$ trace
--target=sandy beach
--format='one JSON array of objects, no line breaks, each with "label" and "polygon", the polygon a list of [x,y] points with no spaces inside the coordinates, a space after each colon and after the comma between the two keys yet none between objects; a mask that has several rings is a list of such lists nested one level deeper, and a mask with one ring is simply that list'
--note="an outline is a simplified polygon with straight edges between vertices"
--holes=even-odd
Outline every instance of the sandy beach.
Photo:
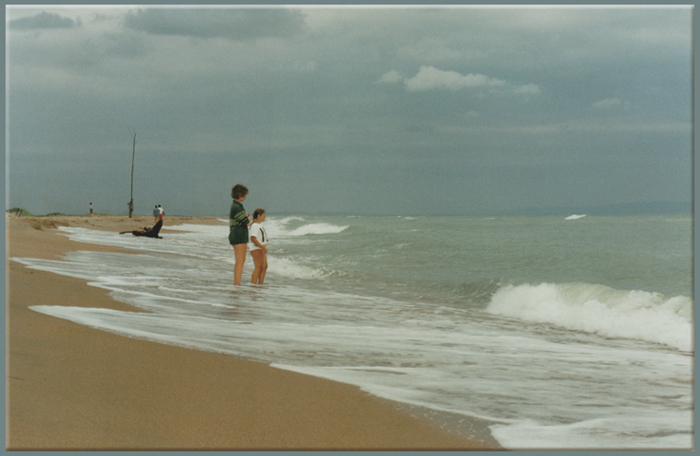
[{"label": "sandy beach", "polygon": [[[110,297],[108,291],[87,285],[85,281],[27,268],[9,259],[16,257],[59,259],[64,252],[75,250],[121,251],[117,249],[73,242],[55,229],[65,225],[112,231],[134,230],[154,224],[152,216],[133,217],[96,215],[92,217],[74,216],[28,217],[6,216],[6,304],[7,379],[6,438],[8,450],[170,450],[193,449],[230,450],[390,450],[479,450],[499,448],[484,434],[471,440],[450,432],[428,419],[412,415],[394,403],[370,395],[355,387],[278,369],[257,362],[127,338],[35,312],[27,307],[38,304],[111,308],[126,311],[139,311]],[[167,235],[167,226],[184,223],[218,223],[216,218],[167,217],[163,234]]]}]

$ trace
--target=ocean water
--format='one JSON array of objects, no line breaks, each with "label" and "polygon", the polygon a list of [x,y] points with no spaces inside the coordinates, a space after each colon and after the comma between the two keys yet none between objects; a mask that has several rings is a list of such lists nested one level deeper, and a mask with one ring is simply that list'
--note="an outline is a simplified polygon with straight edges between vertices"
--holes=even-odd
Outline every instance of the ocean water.
[{"label": "ocean water", "polygon": [[[232,286],[233,251],[227,243],[227,220],[220,226],[182,225],[159,240],[71,227],[62,227],[60,232],[77,241],[128,248],[136,254],[79,251],[68,253],[62,261],[13,258],[30,267],[88,280],[93,285],[110,290],[115,298],[148,312],[124,312],[97,308],[61,307],[42,301],[33,310],[122,335],[266,362],[277,367],[356,385],[375,395],[436,411],[490,420],[492,436],[506,449],[689,449],[694,446],[693,327],[691,215],[488,217],[276,217],[272,214],[265,223],[269,238],[269,267],[265,286]],[[243,278],[250,278],[253,259],[248,256]]]}]

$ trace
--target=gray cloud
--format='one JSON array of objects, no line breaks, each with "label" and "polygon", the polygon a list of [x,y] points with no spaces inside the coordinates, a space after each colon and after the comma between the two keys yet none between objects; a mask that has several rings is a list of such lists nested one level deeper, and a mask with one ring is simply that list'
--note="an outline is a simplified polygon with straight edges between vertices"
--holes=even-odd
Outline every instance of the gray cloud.
[{"label": "gray cloud", "polygon": [[625,109],[629,109],[629,103],[621,101],[618,97],[613,97],[611,98],[607,98],[597,101],[592,104],[592,107],[599,110]]},{"label": "gray cloud", "polygon": [[[688,8],[362,8],[194,8],[77,6],[45,9],[47,14],[73,18],[82,26],[36,33],[8,32],[8,204],[38,212],[81,212],[91,198],[101,211],[124,212],[128,195],[131,148],[130,126],[138,132],[135,192],[138,212],[161,202],[173,213],[219,214],[227,206],[229,186],[240,180],[251,188],[250,204],[264,206],[270,211],[402,213],[419,210],[432,213],[486,213],[534,207],[587,206],[650,201],[690,201],[691,152],[692,9]],[[8,7],[9,21],[38,16],[35,8]]]},{"label": "gray cloud", "polygon": [[80,19],[76,20],[56,14],[48,13],[44,11],[36,15],[15,19],[8,22],[9,27],[14,30],[30,30],[53,29],[72,28],[79,27],[81,23]]},{"label": "gray cloud", "polygon": [[252,40],[262,38],[287,38],[299,34],[304,26],[303,18],[299,11],[284,9],[246,9],[216,8],[212,9],[198,8],[149,8],[127,13],[125,20],[126,26],[131,29],[157,35],[189,36],[201,38],[226,38],[234,40]]}]

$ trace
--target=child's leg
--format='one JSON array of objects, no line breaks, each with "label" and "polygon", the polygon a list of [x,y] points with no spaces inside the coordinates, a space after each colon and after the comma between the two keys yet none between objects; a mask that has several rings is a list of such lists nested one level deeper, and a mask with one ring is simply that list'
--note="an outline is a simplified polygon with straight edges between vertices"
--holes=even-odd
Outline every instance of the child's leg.
[{"label": "child's leg", "polygon": [[259,277],[259,284],[263,284],[266,273],[268,266],[267,257],[267,253],[265,252],[260,251],[262,254],[262,260],[261,269]]},{"label": "child's leg", "polygon": [[263,267],[263,252],[260,250],[252,250],[251,255],[254,261],[254,268],[251,280],[251,283],[256,284],[258,283],[262,284],[262,280],[260,280]]}]

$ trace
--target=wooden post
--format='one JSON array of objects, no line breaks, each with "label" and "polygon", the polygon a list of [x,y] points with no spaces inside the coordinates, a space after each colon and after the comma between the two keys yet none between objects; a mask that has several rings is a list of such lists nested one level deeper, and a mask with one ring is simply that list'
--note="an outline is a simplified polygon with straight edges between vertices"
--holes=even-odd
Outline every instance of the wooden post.
[{"label": "wooden post", "polygon": [[133,208],[133,189],[134,167],[135,152],[136,136],[136,132],[134,131],[132,132],[133,136],[132,161],[131,172],[131,185],[130,200],[128,204],[129,208],[129,215],[128,213],[129,218],[132,218]]}]

